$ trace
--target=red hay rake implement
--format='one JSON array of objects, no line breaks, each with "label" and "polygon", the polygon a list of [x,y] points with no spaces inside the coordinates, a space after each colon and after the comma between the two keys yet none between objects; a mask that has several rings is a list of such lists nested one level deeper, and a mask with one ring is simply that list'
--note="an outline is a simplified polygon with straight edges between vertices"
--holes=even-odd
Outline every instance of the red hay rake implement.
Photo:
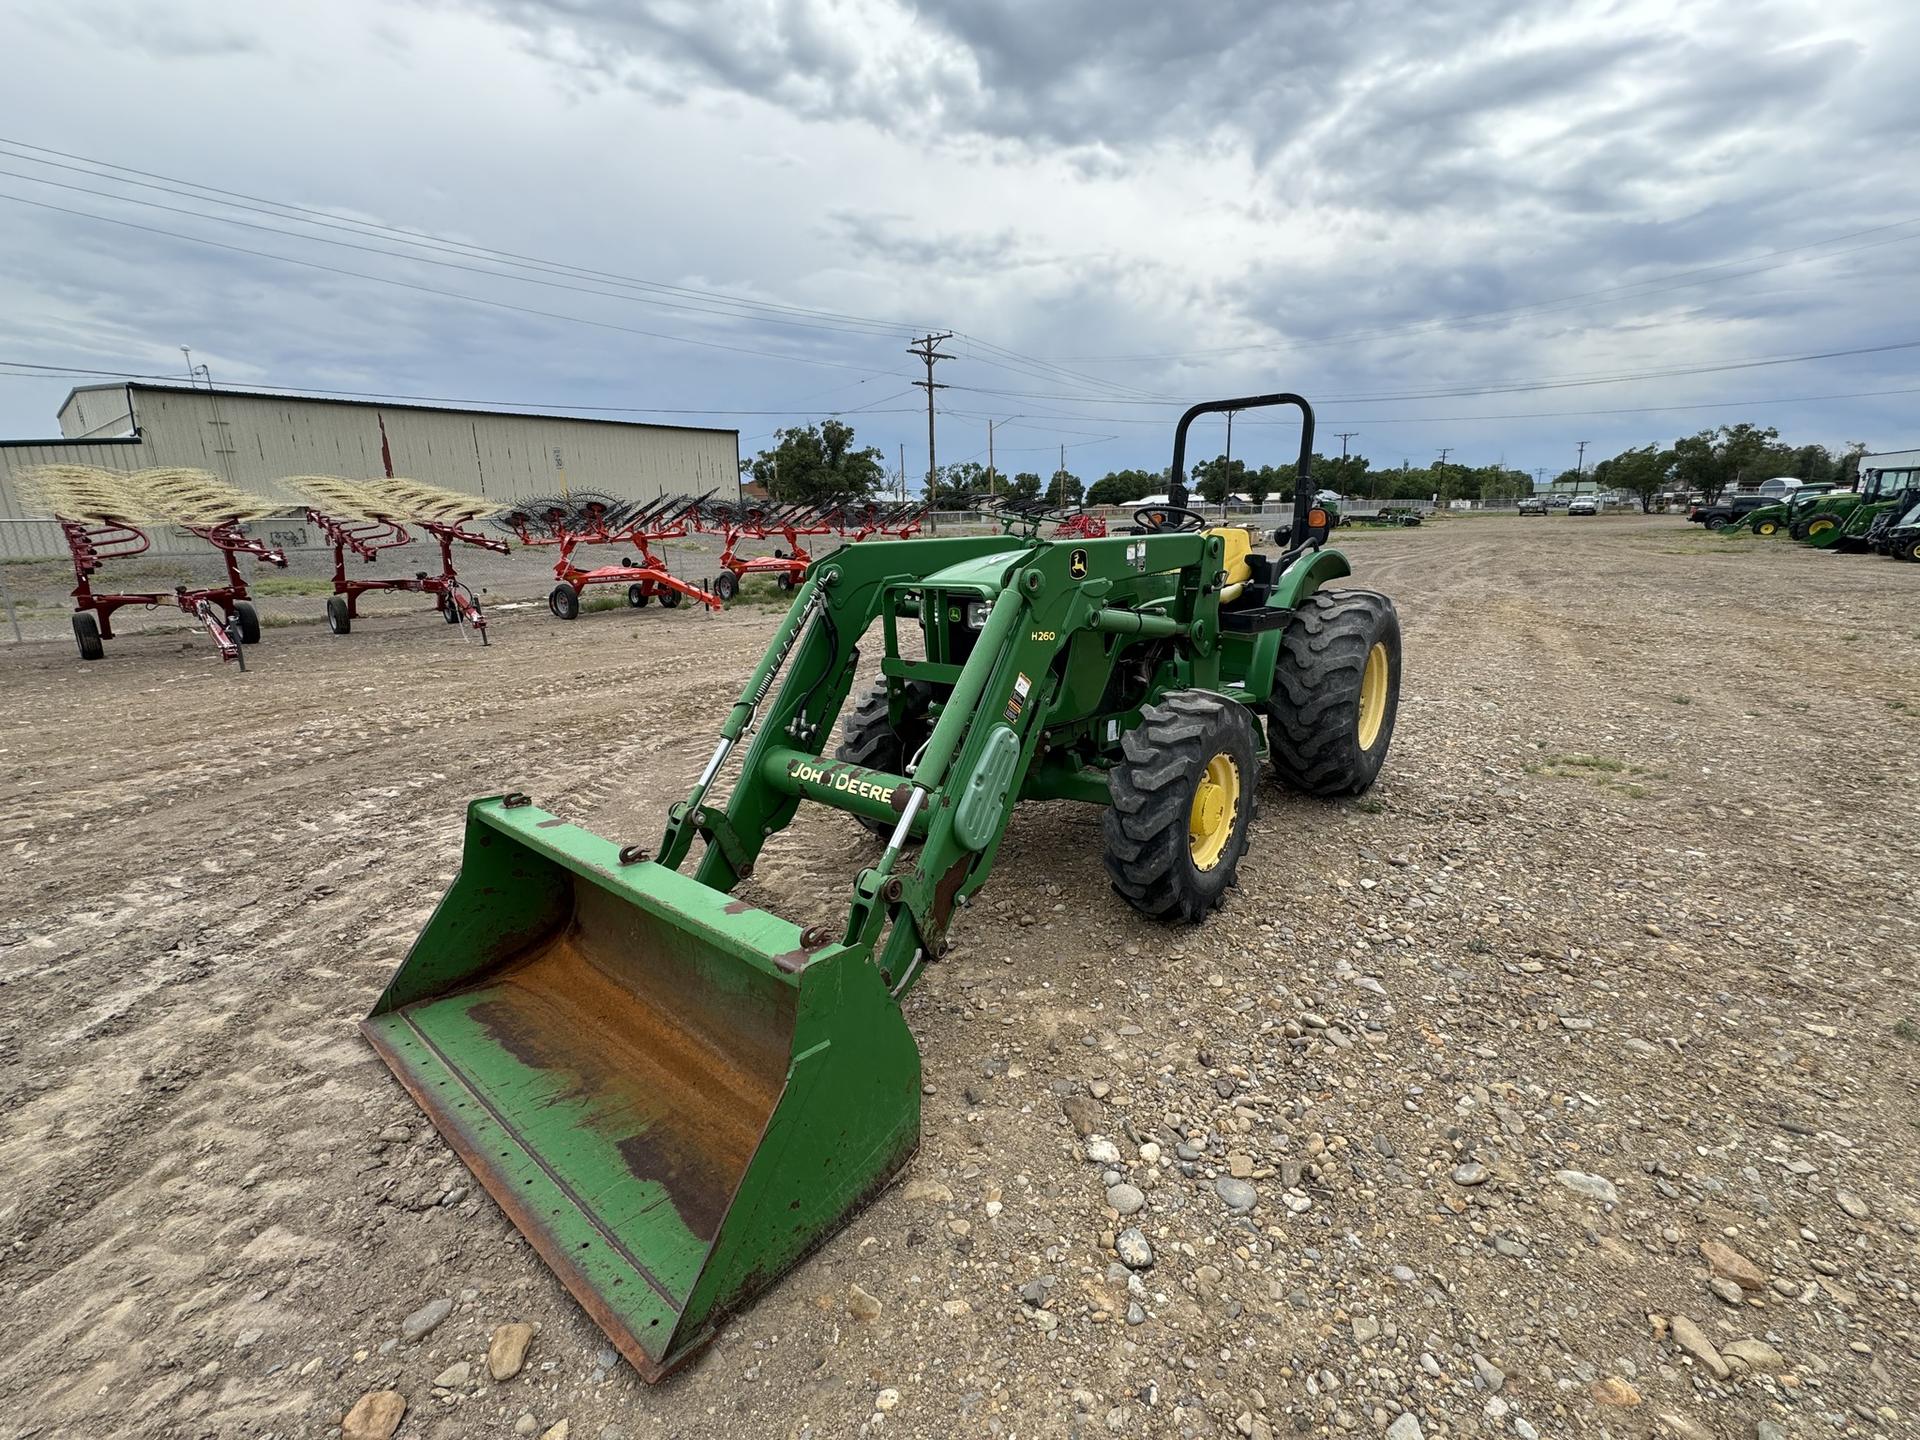
[{"label": "red hay rake implement", "polygon": [[[349,480],[319,476],[290,478],[285,483],[309,502],[305,517],[326,536],[334,551],[333,593],[325,607],[330,632],[346,636],[359,615],[359,596],[370,591],[414,592],[428,596],[447,624],[463,626],[463,633],[488,645],[487,620],[471,588],[458,578],[452,550],[456,543],[504,555],[510,552],[506,542],[467,528],[475,521],[502,508],[481,498],[404,479]],[[348,553],[369,564],[382,552],[413,543],[410,526],[435,539],[440,551],[440,573],[417,571],[411,578],[349,579],[347,572]]]},{"label": "red hay rake implement", "polygon": [[[81,657],[90,662],[104,657],[104,641],[113,638],[112,615],[124,606],[176,607],[204,628],[225,660],[246,669],[244,646],[258,643],[262,631],[237,559],[246,554],[284,569],[285,554],[243,534],[243,525],[276,512],[276,505],[239,491],[205,472],[175,468],[119,473],[78,466],[49,466],[22,473],[23,488],[53,513],[69,548],[75,575],[73,628]],[[172,592],[101,592],[93,588],[93,578],[107,562],[128,559],[148,551],[152,542],[147,527],[156,522],[173,524],[213,546],[223,557],[227,583],[213,586],[176,585]]]},{"label": "red hay rake implement", "polygon": [[[652,554],[651,544],[685,537],[707,497],[663,496],[648,502],[629,501],[593,492],[521,501],[493,521],[527,546],[556,548],[555,585],[549,596],[549,610],[562,621],[578,618],[582,593],[592,585],[625,585],[628,606],[640,609],[657,597],[664,608],[677,608],[686,597],[717,611],[723,602],[711,592],[671,574],[664,560]],[[606,565],[583,569],[574,558],[582,546],[631,547],[639,555]]]},{"label": "red hay rake implement", "polygon": [[[802,537],[833,535],[855,543],[875,536],[904,539],[920,531],[927,510],[924,505],[835,498],[822,501],[778,503],[706,503],[695,521],[703,531],[716,530],[722,537],[721,569],[711,588],[725,602],[737,595],[742,580],[752,575],[771,575],[780,589],[789,591],[802,580],[813,558],[801,543]],[[740,540],[763,540],[782,537],[787,548],[776,548],[771,555],[740,557],[735,551]]]},{"label": "red hay rake implement", "polygon": [[844,502],[839,505],[835,520],[839,533],[851,542],[858,542],[874,537],[908,539],[922,530],[928,508],[926,504],[911,502],[885,503],[866,500]]},{"label": "red hay rake implement", "polygon": [[[713,581],[712,590],[724,602],[736,597],[742,580],[755,575],[771,575],[780,589],[791,590],[802,578],[813,557],[801,544],[801,537],[836,533],[835,523],[827,507],[814,503],[758,504],[721,501],[703,506],[698,520],[701,530],[716,529],[723,539],[720,571]],[[776,548],[772,555],[741,557],[735,553],[740,540],[758,541],[783,536],[788,549]]]}]

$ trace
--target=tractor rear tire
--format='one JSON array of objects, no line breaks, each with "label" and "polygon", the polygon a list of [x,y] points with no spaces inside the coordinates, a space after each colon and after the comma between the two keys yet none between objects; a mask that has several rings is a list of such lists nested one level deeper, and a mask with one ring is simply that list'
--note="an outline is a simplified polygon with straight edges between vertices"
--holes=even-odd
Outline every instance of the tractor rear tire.
[{"label": "tractor rear tire", "polygon": [[1272,695],[1267,705],[1271,758],[1276,776],[1291,790],[1322,797],[1358,795],[1373,786],[1388,750],[1395,725],[1401,676],[1401,637],[1397,614],[1389,598],[1370,591],[1315,592],[1298,608],[1282,636]]},{"label": "tractor rear tire", "polygon": [[1173,691],[1141,710],[1141,724],[1122,738],[1122,760],[1108,772],[1112,803],[1103,818],[1106,867],[1115,890],[1142,915],[1169,923],[1198,923],[1220,904],[1235,880],[1256,806],[1258,765],[1255,720],[1248,709],[1211,691]]},{"label": "tractor rear tire", "polygon": [[627,591],[627,602],[630,608],[643,608],[648,604],[651,597],[645,587],[639,583],[629,584]]},{"label": "tractor rear tire", "polygon": [[248,645],[259,644],[261,636],[261,626],[256,608],[247,601],[241,600],[234,603],[233,617],[240,643]]},{"label": "tractor rear tire", "polygon": [[104,659],[104,647],[97,618],[90,612],[83,611],[73,614],[72,624],[81,658],[87,661]]},{"label": "tractor rear tire", "polygon": [[570,585],[562,584],[555,587],[549,597],[550,609],[557,619],[569,621],[576,619],[580,610],[580,596]]},{"label": "tractor rear tire", "polygon": [[326,615],[329,631],[336,635],[350,634],[352,618],[347,600],[344,596],[336,595],[328,598],[326,606]]},{"label": "tractor rear tire", "polygon": [[[875,680],[867,694],[843,721],[841,742],[835,752],[836,760],[891,774],[904,775],[906,766],[931,735],[932,725],[927,713],[936,692],[927,682],[907,682],[902,729],[896,730],[890,720],[887,683],[884,677]],[[878,836],[889,837],[894,827],[866,816],[854,815],[857,822]]]}]

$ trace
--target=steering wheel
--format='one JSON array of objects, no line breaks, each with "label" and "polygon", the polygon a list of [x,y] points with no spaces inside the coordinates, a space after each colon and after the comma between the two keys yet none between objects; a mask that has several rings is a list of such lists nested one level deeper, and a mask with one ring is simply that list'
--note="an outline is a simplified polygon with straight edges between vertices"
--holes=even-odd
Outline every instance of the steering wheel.
[{"label": "steering wheel", "polygon": [[1134,520],[1145,533],[1185,533],[1205,530],[1213,521],[1208,517],[1189,508],[1168,505],[1143,507],[1134,511]]}]

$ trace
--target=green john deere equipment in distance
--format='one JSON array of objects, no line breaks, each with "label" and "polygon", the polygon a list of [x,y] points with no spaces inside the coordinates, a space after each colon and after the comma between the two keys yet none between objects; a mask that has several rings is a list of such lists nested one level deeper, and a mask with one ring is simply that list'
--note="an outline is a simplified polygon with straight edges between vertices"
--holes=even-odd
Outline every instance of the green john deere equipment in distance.
[{"label": "green john deere equipment in distance", "polygon": [[1902,496],[1916,485],[1916,471],[1909,469],[1874,469],[1861,472],[1857,490],[1830,494],[1810,508],[1805,517],[1794,524],[1793,537],[1815,548],[1861,549],[1875,517],[1899,504]]},{"label": "green john deere equipment in distance", "polygon": [[[656,1381],[696,1353],[722,1321],[827,1239],[909,1160],[918,1145],[921,1061],[898,1002],[943,952],[956,912],[987,881],[1015,806],[1024,799],[1073,799],[1103,806],[1104,867],[1123,902],[1168,923],[1203,920],[1236,882],[1264,761],[1287,786],[1311,795],[1353,795],[1373,784],[1394,733],[1400,670],[1399,620],[1385,596],[1322,587],[1350,573],[1311,497],[1312,408],[1285,393],[1213,402],[1189,409],[1175,432],[1172,504],[1141,511],[1142,534],[1061,542],[1011,534],[848,545],[813,562],[686,800],[674,805],[655,854],[600,838],[508,793],[471,804],[462,870],[362,1028],[376,1049],[525,1235],[644,1378]],[[1273,405],[1297,406],[1303,421],[1293,521],[1276,559],[1255,552],[1245,529],[1214,529],[1185,506],[1185,437],[1196,416]],[[804,801],[841,809],[886,835],[830,926],[786,919],[731,894]],[[878,680],[842,725],[839,752],[824,753],[853,691],[862,643],[878,650]]]},{"label": "green john deere equipment in distance", "polygon": [[1834,490],[1830,483],[1821,482],[1801,487],[1778,502],[1756,507],[1733,519],[1719,529],[1718,533],[1725,536],[1749,533],[1770,537],[1789,532],[1797,519],[1804,517]]}]

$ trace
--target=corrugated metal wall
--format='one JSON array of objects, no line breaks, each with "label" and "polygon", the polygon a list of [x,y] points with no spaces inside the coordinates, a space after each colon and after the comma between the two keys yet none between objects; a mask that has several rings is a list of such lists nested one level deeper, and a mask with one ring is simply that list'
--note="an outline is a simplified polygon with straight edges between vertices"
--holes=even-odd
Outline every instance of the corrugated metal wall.
[{"label": "corrugated metal wall", "polygon": [[[276,482],[290,475],[323,474],[360,478],[383,475],[382,426],[394,474],[502,500],[588,488],[637,499],[675,492],[738,494],[738,434],[734,431],[588,421],[568,418],[425,409],[198,390],[115,385],[77,390],[60,413],[61,430],[71,441],[0,445],[0,520],[17,521],[27,516],[11,482],[11,473],[37,465],[76,462],[124,471],[162,465],[202,467],[251,492],[295,502]],[[55,526],[0,524],[0,555],[55,554],[64,551]],[[93,438],[127,431],[129,394],[141,435],[137,443]],[[178,548],[156,534],[156,550]]]}]

